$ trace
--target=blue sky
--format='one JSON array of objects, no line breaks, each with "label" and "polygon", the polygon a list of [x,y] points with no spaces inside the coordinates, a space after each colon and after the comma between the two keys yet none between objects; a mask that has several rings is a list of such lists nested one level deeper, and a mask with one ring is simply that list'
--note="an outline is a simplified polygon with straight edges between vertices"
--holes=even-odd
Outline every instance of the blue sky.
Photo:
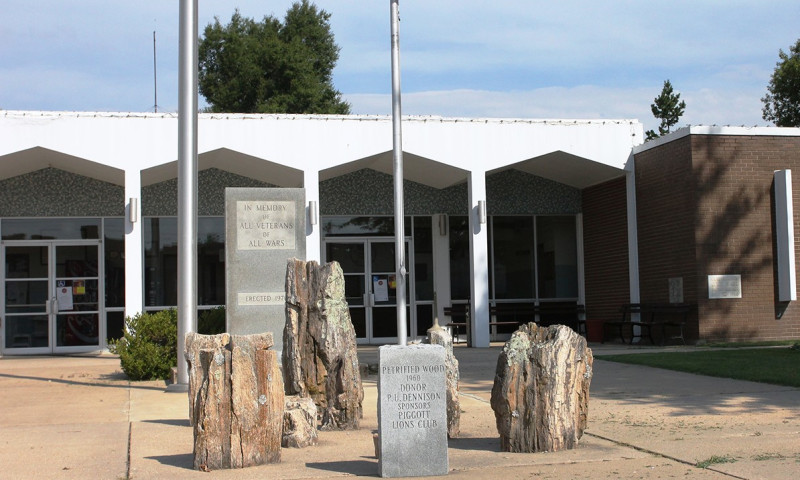
[{"label": "blue sky", "polygon": [[[400,0],[403,114],[469,117],[559,118],[630,118],[642,121],[647,129],[658,127],[649,107],[668,78],[688,106],[679,124],[768,125],[761,117],[761,100],[782,48],[785,52],[800,36],[800,3],[796,0],[757,1],[711,0],[656,2],[627,0],[541,2],[516,0]],[[150,111],[154,110],[153,30],[157,37],[158,111],[177,111],[179,0],[4,0],[0,22],[0,109],[19,110]],[[332,14],[331,23],[341,53],[333,81],[357,114],[389,114],[391,85],[389,0],[316,0],[316,5]],[[269,14],[282,18],[292,0],[199,0],[199,31],[217,16],[225,24],[237,6],[243,15],[259,19]]]}]

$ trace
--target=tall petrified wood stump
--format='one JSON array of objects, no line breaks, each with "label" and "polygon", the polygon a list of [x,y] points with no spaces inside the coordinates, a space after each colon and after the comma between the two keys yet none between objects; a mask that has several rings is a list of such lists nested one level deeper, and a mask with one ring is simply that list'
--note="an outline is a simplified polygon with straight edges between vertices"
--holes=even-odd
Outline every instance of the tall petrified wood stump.
[{"label": "tall petrified wood stump", "polygon": [[576,447],[587,424],[589,391],[592,374],[593,356],[584,338],[565,325],[556,325],[544,328],[531,323],[521,327],[505,345],[498,361],[491,399],[503,451],[516,452],[533,452],[556,451]]},{"label": "tall petrified wood stump", "polygon": [[189,332],[186,336],[186,358],[189,364],[189,389],[190,419],[194,429],[194,467],[204,471],[221,469],[240,468],[280,461],[284,403],[284,392],[282,376],[276,352],[268,349],[274,344],[272,334],[236,335],[223,334],[210,336]]},{"label": "tall petrified wood stump", "polygon": [[316,261],[307,262],[291,258],[287,263],[286,284],[286,323],[283,340],[283,362],[286,394],[312,398],[316,405],[321,429],[358,429],[362,413],[363,390],[358,363],[355,332],[350,317],[344,290],[344,276],[340,266],[335,262],[320,266]]}]

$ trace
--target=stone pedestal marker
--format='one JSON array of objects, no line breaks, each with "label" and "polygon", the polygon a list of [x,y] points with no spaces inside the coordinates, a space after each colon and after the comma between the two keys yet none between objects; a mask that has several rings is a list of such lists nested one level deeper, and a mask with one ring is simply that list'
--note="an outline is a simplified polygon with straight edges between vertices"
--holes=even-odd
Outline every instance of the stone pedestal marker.
[{"label": "stone pedestal marker", "polygon": [[501,443],[501,450],[511,452],[552,452],[576,447],[587,425],[589,392],[592,375],[593,355],[584,338],[565,325],[555,325],[545,328],[530,323],[519,328],[506,343],[498,360],[491,399]]},{"label": "stone pedestal marker", "polygon": [[304,189],[278,188],[225,188],[226,312],[226,325],[228,333],[244,335],[272,332],[275,340],[274,351],[282,352],[282,336],[285,320],[285,294],[284,275],[287,258],[305,259],[306,217]]},{"label": "stone pedestal marker", "polygon": [[379,464],[381,477],[409,477],[447,475],[449,468],[448,455],[446,406],[447,398],[445,350],[441,345],[421,345],[399,346],[381,346],[379,352],[378,408],[380,455]]}]

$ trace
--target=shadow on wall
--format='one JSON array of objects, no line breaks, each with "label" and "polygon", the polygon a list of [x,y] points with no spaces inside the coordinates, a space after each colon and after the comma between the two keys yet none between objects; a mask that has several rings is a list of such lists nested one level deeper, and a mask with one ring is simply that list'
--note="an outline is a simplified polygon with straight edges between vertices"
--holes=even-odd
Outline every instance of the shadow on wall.
[{"label": "shadow on wall", "polygon": [[[705,299],[702,314],[707,328],[700,331],[701,338],[710,341],[755,339],[759,334],[758,322],[763,322],[766,314],[771,318],[776,305],[775,254],[774,236],[775,228],[772,170],[769,165],[760,165],[749,150],[743,153],[741,141],[730,142],[727,136],[692,136],[692,168],[697,187],[696,220],[696,250],[699,300]],[[743,298],[708,300],[707,276],[715,274],[739,274],[742,280]],[[742,308],[746,302],[749,319],[738,318],[734,323],[733,315],[744,315]],[[768,287],[773,285],[774,295],[763,295]]]}]

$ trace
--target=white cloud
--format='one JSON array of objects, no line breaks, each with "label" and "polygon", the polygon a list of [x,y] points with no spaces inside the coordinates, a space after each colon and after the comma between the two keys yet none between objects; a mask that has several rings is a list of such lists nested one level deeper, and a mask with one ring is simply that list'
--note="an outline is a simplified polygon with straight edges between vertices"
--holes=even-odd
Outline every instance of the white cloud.
[{"label": "white cloud", "polygon": [[[785,49],[796,40],[800,4],[795,0],[777,0],[766,5],[748,0],[678,0],[650,4],[634,0],[531,2],[515,0],[439,0],[431,2],[400,1],[404,105],[406,113],[514,117],[640,118],[649,129],[655,127],[649,107],[665,79],[670,79],[687,104],[685,123],[754,124],[760,122],[760,101],[781,48]],[[3,0],[4,14],[0,20],[0,107],[26,109],[90,109],[147,110],[152,102],[152,30],[158,30],[159,104],[177,105],[178,1],[153,0],[129,3],[104,0]],[[359,113],[389,113],[390,69],[389,2],[354,0],[313,0],[319,7],[328,11],[341,55],[333,80]],[[198,5],[200,30],[217,16],[225,23],[238,6],[243,15],[260,19],[269,14],[281,18],[295,0],[238,0],[201,0]]]},{"label": "white cloud", "polygon": [[[650,106],[659,92],[644,88],[628,89],[593,86],[581,86],[572,88],[558,87],[541,88],[524,91],[506,91],[456,90],[402,93],[403,114],[408,115],[438,115],[452,117],[574,119],[635,119],[643,123],[646,129],[657,129],[658,121],[651,115]],[[761,106],[759,92],[749,91],[700,89],[702,90],[681,92],[681,97],[687,104],[685,115],[680,119],[678,127],[688,124],[767,125],[761,118]],[[391,98],[389,94],[353,94],[344,96],[351,104],[354,114],[391,114]]]}]

